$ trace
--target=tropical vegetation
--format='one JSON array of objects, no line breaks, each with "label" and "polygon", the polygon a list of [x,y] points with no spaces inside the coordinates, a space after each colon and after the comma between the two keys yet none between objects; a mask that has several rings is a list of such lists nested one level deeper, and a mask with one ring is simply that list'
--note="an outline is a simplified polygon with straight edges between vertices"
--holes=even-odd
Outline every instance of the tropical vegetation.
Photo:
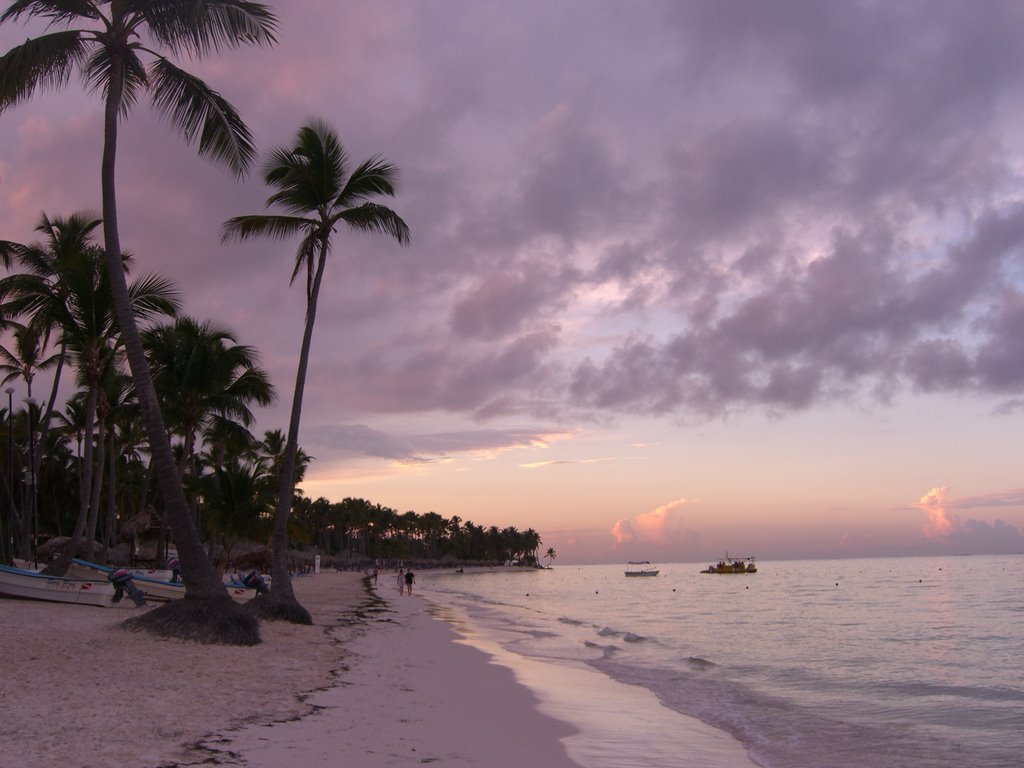
[{"label": "tropical vegetation", "polygon": [[15,0],[0,16],[0,23],[33,17],[45,20],[54,31],[27,40],[0,57],[0,111],[30,99],[37,91],[64,87],[75,67],[80,70],[88,87],[102,95],[104,106],[104,136],[101,165],[102,220],[106,263],[115,312],[144,424],[156,477],[175,536],[190,601],[176,601],[138,618],[135,626],[162,634],[216,642],[258,643],[258,624],[235,607],[203,552],[175,464],[154,385],[149,372],[126,281],[118,224],[115,167],[119,124],[144,91],[151,96],[153,107],[179,130],[187,141],[198,140],[200,154],[221,162],[240,175],[248,169],[256,152],[249,131],[231,104],[199,78],[178,67],[156,48],[194,57],[243,44],[273,44],[276,18],[264,4],[243,0],[200,0],[156,2],[149,0]]},{"label": "tropical vegetation", "polygon": [[[313,332],[326,266],[340,228],[409,242],[409,228],[399,215],[378,200],[396,195],[397,167],[376,155],[353,167],[334,129],[319,119],[301,126],[291,145],[272,150],[263,168],[270,213],[234,217],[222,226],[223,241],[298,238],[292,278],[304,277],[306,306],[287,430],[252,434],[257,410],[278,396],[254,349],[214,321],[182,315],[183,299],[169,278],[131,274],[133,257],[121,248],[115,176],[119,128],[142,96],[201,153],[242,177],[257,157],[251,134],[232,105],[202,80],[178,67],[166,53],[195,59],[230,47],[274,44],[277,20],[265,4],[239,0],[15,0],[0,15],[0,24],[27,19],[43,20],[47,30],[0,55],[0,113],[29,100],[39,91],[61,89],[76,69],[104,105],[100,184],[102,211],[40,216],[35,243],[0,240],[0,261],[8,273],[0,279],[0,374],[8,401],[0,403],[0,472],[4,513],[0,517],[0,559],[35,557],[41,540],[66,538],[65,547],[47,568],[58,574],[77,553],[99,561],[167,560],[172,540],[190,599],[174,602],[130,620],[131,628],[204,642],[259,643],[257,617],[312,621],[295,597],[289,576],[290,555],[315,552],[349,566],[412,560],[537,564],[541,537],[534,531],[482,526],[432,513],[400,512],[360,499],[306,499],[299,486],[312,458],[299,446],[299,428]],[[246,612],[228,598],[220,576],[242,549],[271,542],[273,594]],[[49,386],[44,398],[39,392],[39,374]]]}]

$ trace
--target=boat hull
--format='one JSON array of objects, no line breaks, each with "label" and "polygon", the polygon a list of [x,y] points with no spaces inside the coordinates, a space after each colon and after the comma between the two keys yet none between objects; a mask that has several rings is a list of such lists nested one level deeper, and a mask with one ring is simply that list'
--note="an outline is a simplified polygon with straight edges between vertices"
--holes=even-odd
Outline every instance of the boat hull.
[{"label": "boat hull", "polygon": [[101,580],[47,576],[37,573],[0,565],[0,595],[18,598],[87,605],[112,608],[132,609],[136,607],[130,599],[123,599],[114,603],[115,587],[107,581]]},{"label": "boat hull", "polygon": [[[137,575],[133,572],[133,584],[144,593],[147,599],[166,602],[172,600],[183,598],[185,594],[185,588],[183,584],[159,580]],[[68,570],[68,576],[80,578],[107,578],[108,574],[116,569],[75,558]]]},{"label": "boat hull", "polygon": [[[180,582],[161,581],[143,576],[133,576],[133,582],[147,597],[159,601],[168,601],[183,598],[186,592],[184,584]],[[106,574],[115,569],[75,558],[68,572],[73,575],[88,578],[94,578],[101,573],[105,578]],[[235,584],[224,584],[229,594],[237,603],[244,603],[256,596],[256,590]]]}]

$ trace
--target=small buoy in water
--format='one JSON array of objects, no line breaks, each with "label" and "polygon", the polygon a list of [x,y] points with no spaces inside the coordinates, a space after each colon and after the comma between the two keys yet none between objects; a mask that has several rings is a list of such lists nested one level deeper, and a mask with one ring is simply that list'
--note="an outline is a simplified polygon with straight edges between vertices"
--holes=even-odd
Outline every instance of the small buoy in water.
[{"label": "small buoy in water", "polygon": [[749,591],[749,585],[744,588],[747,589],[748,589]]},{"label": "small buoy in water", "polygon": [[921,579],[919,579],[919,583],[923,583],[923,580]]},{"label": "small buoy in water", "polygon": [[530,593],[526,593],[526,596],[529,597],[530,595]]},{"label": "small buoy in water", "polygon": [[676,592],[676,589],[674,588],[671,590],[674,592]]}]

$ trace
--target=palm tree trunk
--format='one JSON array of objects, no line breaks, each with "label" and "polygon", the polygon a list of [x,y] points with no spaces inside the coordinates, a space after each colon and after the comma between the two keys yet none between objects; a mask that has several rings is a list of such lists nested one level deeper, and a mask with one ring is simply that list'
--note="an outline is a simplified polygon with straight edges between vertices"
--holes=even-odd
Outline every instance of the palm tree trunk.
[{"label": "palm tree trunk", "polygon": [[[42,572],[47,575],[63,576],[66,572],[77,555],[87,531],[87,525],[91,516],[90,511],[92,496],[92,484],[95,471],[93,465],[94,430],[97,395],[97,384],[90,382],[86,398],[83,452],[79,465],[79,508],[72,534],[61,555],[55,558]],[[91,546],[86,553],[86,559],[91,559]]]},{"label": "palm tree trunk", "polygon": [[105,104],[103,157],[101,166],[103,222],[107,268],[118,322],[143,418],[160,491],[173,533],[187,594],[191,597],[230,600],[223,584],[217,579],[213,569],[205,557],[178,476],[170,444],[134,316],[123,266],[117,219],[115,174],[118,122],[123,93],[124,58],[115,57],[110,66],[110,79]]},{"label": "palm tree trunk", "polygon": [[106,455],[106,428],[105,421],[101,419],[96,440],[96,449],[95,466],[92,472],[91,490],[84,548],[84,560],[93,561],[94,557],[94,548],[99,518],[99,509],[102,487],[102,480],[105,473]]},{"label": "palm tree trunk", "polygon": [[[295,467],[303,396],[319,293],[326,263],[327,243],[322,241],[315,275],[308,289],[306,319],[298,364],[287,438],[281,464],[279,492],[272,543],[272,576],[271,593],[280,599],[298,606],[287,568],[288,522],[294,498],[295,482]],[[309,613],[302,609],[307,618]]]}]

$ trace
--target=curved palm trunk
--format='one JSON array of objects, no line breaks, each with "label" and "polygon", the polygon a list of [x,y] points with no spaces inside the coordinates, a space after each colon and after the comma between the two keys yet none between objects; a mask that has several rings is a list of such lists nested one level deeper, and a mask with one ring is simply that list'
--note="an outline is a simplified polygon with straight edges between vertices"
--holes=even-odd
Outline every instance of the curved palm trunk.
[{"label": "curved palm trunk", "polygon": [[124,60],[117,57],[112,63],[105,108],[104,145],[101,171],[102,189],[103,226],[107,267],[117,318],[143,418],[160,491],[177,548],[187,597],[217,600],[234,605],[204,554],[178,476],[170,444],[134,316],[123,267],[117,220],[115,185],[115,167],[118,121],[123,92]]},{"label": "curved palm trunk", "polygon": [[[302,404],[320,288],[326,263],[327,243],[322,241],[316,271],[308,288],[306,317],[298,364],[287,438],[281,463],[279,492],[272,543],[272,576],[271,593],[276,597],[298,606],[287,568],[288,522],[294,498],[295,482],[295,469]],[[306,618],[310,615],[302,609]]]}]

